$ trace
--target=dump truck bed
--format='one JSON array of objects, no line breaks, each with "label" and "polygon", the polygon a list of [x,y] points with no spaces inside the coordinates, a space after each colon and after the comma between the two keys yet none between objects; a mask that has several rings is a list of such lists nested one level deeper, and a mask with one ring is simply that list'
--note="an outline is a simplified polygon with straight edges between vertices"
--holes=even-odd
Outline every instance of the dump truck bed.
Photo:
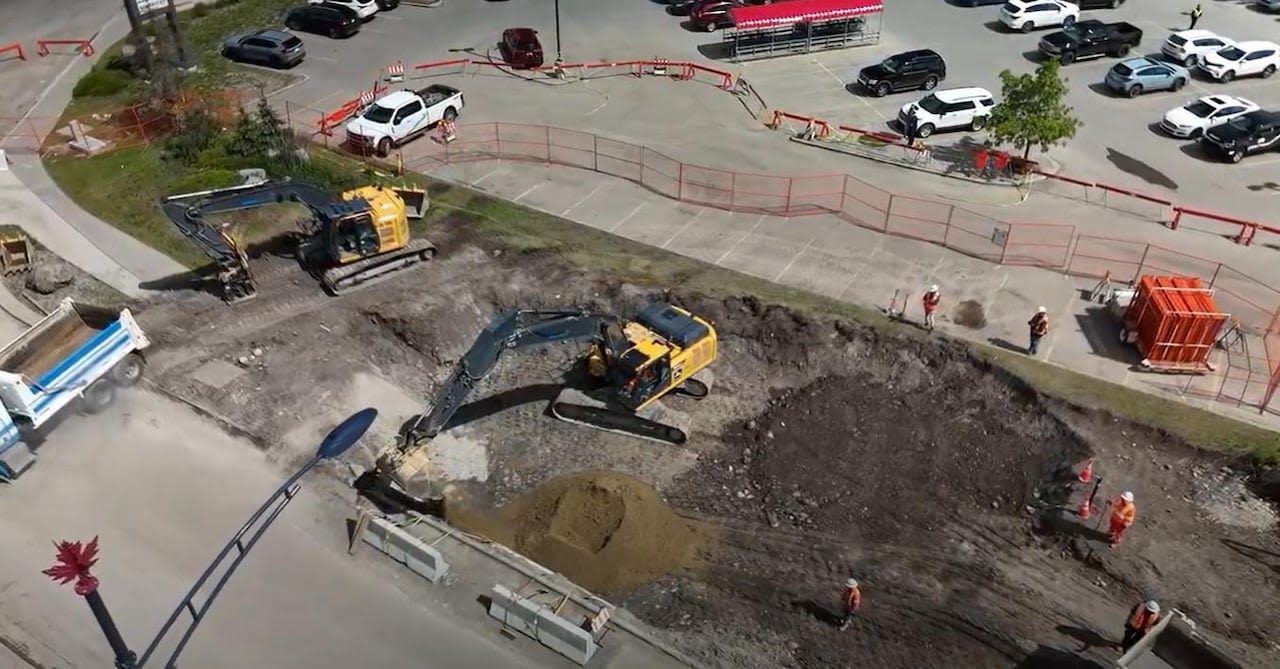
[{"label": "dump truck bed", "polygon": [[64,302],[59,308],[24,333],[0,351],[0,370],[21,375],[29,379],[36,380],[50,372],[63,360],[89,341],[118,318],[118,312]]}]

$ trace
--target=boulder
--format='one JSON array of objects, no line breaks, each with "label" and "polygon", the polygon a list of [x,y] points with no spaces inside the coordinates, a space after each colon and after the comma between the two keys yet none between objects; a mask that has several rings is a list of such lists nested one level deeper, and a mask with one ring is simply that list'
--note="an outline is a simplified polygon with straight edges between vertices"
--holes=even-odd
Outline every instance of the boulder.
[{"label": "boulder", "polygon": [[42,295],[48,295],[74,283],[76,277],[69,268],[60,263],[43,263],[35,266],[27,276],[25,282],[25,288]]}]

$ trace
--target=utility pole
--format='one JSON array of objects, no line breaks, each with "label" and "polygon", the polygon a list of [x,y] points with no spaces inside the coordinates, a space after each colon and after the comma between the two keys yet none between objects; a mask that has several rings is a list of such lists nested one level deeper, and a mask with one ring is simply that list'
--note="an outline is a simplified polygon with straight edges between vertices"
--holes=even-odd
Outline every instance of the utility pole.
[{"label": "utility pole", "polygon": [[563,66],[564,62],[562,51],[561,29],[560,8],[560,4],[559,0],[554,0],[555,37],[556,41],[556,49],[557,55],[555,63],[558,66]]}]

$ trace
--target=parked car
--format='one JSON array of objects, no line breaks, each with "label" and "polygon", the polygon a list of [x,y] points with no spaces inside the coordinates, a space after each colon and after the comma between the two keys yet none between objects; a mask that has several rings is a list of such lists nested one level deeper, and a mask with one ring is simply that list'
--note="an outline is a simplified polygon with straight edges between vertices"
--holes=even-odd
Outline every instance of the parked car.
[{"label": "parked car", "polygon": [[340,38],[349,37],[359,32],[361,21],[355,11],[345,6],[334,4],[310,4],[288,10],[283,23],[291,30],[326,35],[332,38]]},{"label": "parked car", "polygon": [[1147,92],[1167,90],[1177,92],[1189,82],[1190,75],[1187,69],[1178,65],[1145,57],[1126,60],[1113,66],[1104,78],[1104,84],[1111,90],[1132,98]]},{"label": "parked car", "polygon": [[966,128],[977,131],[985,127],[987,119],[995,105],[993,95],[985,89],[974,87],[937,91],[922,98],[917,102],[903,105],[898,114],[899,123],[905,124],[907,118],[913,109],[917,120],[917,136],[921,138],[928,137],[938,130],[952,130]]},{"label": "parked car", "polygon": [[543,50],[539,40],[537,31],[530,28],[510,28],[503,32],[500,48],[504,61],[516,68],[536,68],[542,66],[544,62]]},{"label": "parked car", "polygon": [[400,146],[424,134],[442,120],[455,121],[465,104],[464,96],[459,89],[439,84],[434,84],[422,89],[392,91],[374,101],[346,126],[347,147],[359,153],[373,153],[385,158],[393,148]]},{"label": "parked car", "polygon": [[343,6],[355,11],[362,21],[369,21],[376,15],[379,10],[379,4],[373,0],[308,0],[308,4],[335,4]]},{"label": "parked car", "polygon": [[732,27],[733,23],[730,11],[735,7],[741,7],[746,4],[740,0],[711,0],[699,4],[693,8],[690,14],[690,22],[694,28],[708,32],[712,32],[718,29]]},{"label": "parked car", "polygon": [[1280,0],[1257,0],[1254,4],[1267,11],[1280,13]]},{"label": "parked car", "polygon": [[1244,41],[1203,56],[1198,63],[1199,70],[1217,80],[1227,82],[1242,76],[1260,76],[1267,79],[1280,68],[1280,46],[1272,42],[1262,41]]},{"label": "parked car", "polygon": [[387,11],[395,9],[400,5],[400,0],[376,0],[376,3],[380,11]]},{"label": "parked car", "polygon": [[1165,41],[1161,48],[1161,53],[1168,58],[1189,68],[1195,66],[1203,55],[1214,52],[1235,44],[1234,40],[1220,36],[1208,30],[1185,30],[1171,34]]},{"label": "parked car", "polygon": [[227,39],[223,44],[221,52],[224,57],[237,62],[256,64],[279,68],[286,68],[294,66],[303,61],[306,55],[302,40],[288,32],[274,29],[264,29],[257,31],[235,35]]},{"label": "parked car", "polygon": [[1080,6],[1061,0],[1010,0],[1000,8],[999,19],[1009,29],[1030,32],[1035,29],[1059,26],[1069,27],[1079,19]]},{"label": "parked car", "polygon": [[922,49],[895,54],[875,65],[869,66],[861,70],[857,81],[860,88],[878,97],[882,97],[894,91],[921,89],[930,91],[946,78],[946,65],[941,55],[930,49]]},{"label": "parked car", "polygon": [[1139,28],[1127,22],[1106,23],[1095,20],[1077,21],[1072,27],[1047,35],[1038,42],[1039,51],[1047,56],[1058,59],[1064,66],[1077,60],[1107,56],[1126,57],[1141,41],[1144,32]]},{"label": "parked car", "polygon": [[1121,6],[1125,0],[1072,0],[1074,4],[1077,4],[1082,10],[1095,9],[1115,9]]},{"label": "parked car", "polygon": [[948,0],[953,4],[960,7],[974,7],[998,5],[1003,5],[1006,0]]},{"label": "parked car", "polygon": [[1201,139],[1201,144],[1211,154],[1220,156],[1233,163],[1239,162],[1246,156],[1280,148],[1280,112],[1257,110],[1242,115],[1226,123],[1205,131]]},{"label": "parked car", "polygon": [[1175,137],[1186,138],[1196,138],[1208,129],[1220,125],[1240,116],[1261,109],[1256,103],[1246,99],[1223,95],[1201,97],[1183,106],[1168,111],[1164,116],[1159,127],[1165,132]]}]

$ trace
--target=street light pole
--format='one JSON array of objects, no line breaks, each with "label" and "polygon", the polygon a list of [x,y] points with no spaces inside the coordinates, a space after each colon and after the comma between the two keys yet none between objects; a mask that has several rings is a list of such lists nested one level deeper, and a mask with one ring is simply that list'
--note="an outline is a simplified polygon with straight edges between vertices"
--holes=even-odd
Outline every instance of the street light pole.
[{"label": "street light pole", "polygon": [[564,62],[562,52],[561,28],[560,11],[560,0],[554,0],[555,35],[557,56],[556,61],[556,66],[563,66]]},{"label": "street light pole", "polygon": [[[65,584],[76,580],[75,592],[85,598],[113,650],[117,669],[142,669],[185,610],[191,615],[186,628],[176,646],[163,665],[165,669],[174,669],[175,663],[218,595],[251,550],[301,489],[300,480],[321,462],[339,457],[358,441],[376,419],[377,409],[366,408],[349,417],[333,429],[320,444],[314,456],[286,481],[252,514],[210,564],[175,609],[138,660],[122,638],[97,590],[98,580],[89,571],[97,560],[97,536],[87,545],[65,541],[56,544],[58,551],[55,565],[43,572],[53,580]],[[225,564],[225,569],[199,607],[194,601],[201,588]]]}]

